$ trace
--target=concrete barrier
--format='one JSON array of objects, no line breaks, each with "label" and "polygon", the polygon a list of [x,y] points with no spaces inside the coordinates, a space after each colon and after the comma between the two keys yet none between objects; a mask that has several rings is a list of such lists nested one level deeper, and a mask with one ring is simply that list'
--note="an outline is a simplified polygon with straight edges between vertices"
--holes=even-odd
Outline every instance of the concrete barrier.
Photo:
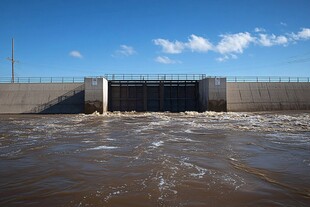
[{"label": "concrete barrier", "polygon": [[206,111],[216,111],[218,112],[223,111],[227,111],[226,90],[226,78],[206,78],[199,81],[199,100],[200,110],[201,112]]},{"label": "concrete barrier", "polygon": [[10,84],[0,84],[0,113],[4,114],[7,113],[84,113],[84,107],[83,103],[84,97],[84,83],[30,83],[14,84],[8,83]]},{"label": "concrete barrier", "polygon": [[84,79],[85,87],[85,98],[84,102],[85,106],[85,112],[86,114],[90,114],[96,112],[96,111],[100,113],[106,112],[108,109],[108,81],[104,78],[86,78]]},{"label": "concrete barrier", "polygon": [[310,110],[310,83],[297,83],[299,82],[291,83],[288,82],[284,83],[276,82],[278,83],[264,82],[259,83],[253,82],[246,83],[227,83],[227,105],[228,111],[260,111],[283,110]]}]

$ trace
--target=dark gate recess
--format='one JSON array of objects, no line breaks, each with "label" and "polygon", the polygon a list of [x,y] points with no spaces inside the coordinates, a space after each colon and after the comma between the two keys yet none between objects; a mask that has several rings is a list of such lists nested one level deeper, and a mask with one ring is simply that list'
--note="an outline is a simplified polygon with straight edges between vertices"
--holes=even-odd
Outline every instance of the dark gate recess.
[{"label": "dark gate recess", "polygon": [[109,111],[135,111],[139,112],[148,111],[154,112],[165,111],[175,112],[192,111],[197,111],[199,107],[198,104],[198,81],[194,80],[165,80],[159,81],[157,80],[153,81],[149,80],[145,81],[123,80],[115,80],[113,81],[109,81],[109,87],[108,91],[109,99]]}]

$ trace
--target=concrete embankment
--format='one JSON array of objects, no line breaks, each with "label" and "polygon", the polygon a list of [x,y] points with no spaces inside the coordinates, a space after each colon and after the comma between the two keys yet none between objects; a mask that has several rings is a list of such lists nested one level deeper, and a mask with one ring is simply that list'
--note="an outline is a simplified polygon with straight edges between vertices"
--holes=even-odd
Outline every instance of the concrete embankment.
[{"label": "concrete embankment", "polygon": [[13,84],[9,83],[7,84],[0,84],[0,113],[4,114],[5,113],[84,113],[84,83],[22,83],[18,84],[18,83]]},{"label": "concrete embankment", "polygon": [[269,82],[253,83],[255,82],[240,82],[236,83],[228,82],[227,85],[227,107],[228,111],[260,111],[283,110],[310,110],[310,82],[298,83],[293,83],[287,82],[283,83],[279,82],[275,83]]}]

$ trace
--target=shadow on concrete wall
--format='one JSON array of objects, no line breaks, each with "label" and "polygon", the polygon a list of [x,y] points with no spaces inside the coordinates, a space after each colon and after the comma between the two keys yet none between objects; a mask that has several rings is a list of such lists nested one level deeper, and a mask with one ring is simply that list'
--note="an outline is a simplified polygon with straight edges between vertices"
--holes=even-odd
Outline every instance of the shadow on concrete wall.
[{"label": "shadow on concrete wall", "polygon": [[84,100],[85,92],[84,85],[82,85],[78,87],[54,99],[48,102],[38,106],[32,109],[29,113],[53,114],[69,114],[84,113]]}]

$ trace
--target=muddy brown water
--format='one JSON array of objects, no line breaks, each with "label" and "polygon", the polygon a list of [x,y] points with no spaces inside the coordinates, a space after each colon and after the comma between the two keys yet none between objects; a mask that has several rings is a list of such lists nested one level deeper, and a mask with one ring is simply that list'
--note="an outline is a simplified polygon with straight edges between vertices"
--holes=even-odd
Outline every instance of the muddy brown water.
[{"label": "muddy brown water", "polygon": [[190,112],[182,113],[115,113],[100,115],[96,114],[88,115],[0,115],[0,206],[169,206],[310,206],[310,112],[237,113],[215,113],[211,112],[201,113]]}]

